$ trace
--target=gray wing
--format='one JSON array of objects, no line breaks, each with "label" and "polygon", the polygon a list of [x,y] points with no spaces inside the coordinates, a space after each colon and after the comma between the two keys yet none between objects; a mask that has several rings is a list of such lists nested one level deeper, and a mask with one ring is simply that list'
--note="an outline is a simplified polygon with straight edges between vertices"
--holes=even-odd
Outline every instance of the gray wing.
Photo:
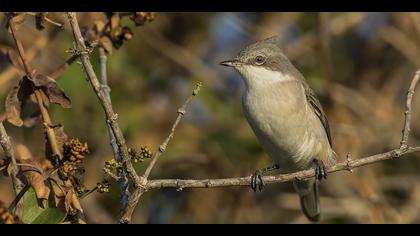
[{"label": "gray wing", "polygon": [[320,120],[326,132],[330,146],[332,147],[332,142],[331,138],[330,131],[329,123],[320,103],[315,93],[309,86],[305,81],[304,84],[303,82],[304,86],[307,102],[308,101],[311,106],[312,110],[313,110]]}]

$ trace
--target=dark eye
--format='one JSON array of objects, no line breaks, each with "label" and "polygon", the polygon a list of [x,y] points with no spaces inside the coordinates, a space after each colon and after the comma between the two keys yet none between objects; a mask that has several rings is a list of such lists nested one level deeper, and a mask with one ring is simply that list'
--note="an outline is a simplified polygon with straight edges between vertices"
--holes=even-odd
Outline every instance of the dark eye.
[{"label": "dark eye", "polygon": [[265,57],[260,55],[256,57],[255,60],[256,64],[258,65],[262,65],[265,61]]}]

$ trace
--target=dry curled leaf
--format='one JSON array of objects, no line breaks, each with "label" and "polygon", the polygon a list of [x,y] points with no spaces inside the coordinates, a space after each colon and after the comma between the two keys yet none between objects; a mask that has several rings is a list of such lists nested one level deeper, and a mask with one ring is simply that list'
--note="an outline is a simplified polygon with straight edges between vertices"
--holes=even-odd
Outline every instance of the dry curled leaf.
[{"label": "dry curled leaf", "polygon": [[14,125],[19,127],[22,126],[23,122],[21,118],[21,110],[23,105],[25,101],[32,92],[32,89],[29,81],[25,79],[25,76],[19,83],[18,85],[14,86],[8,94],[5,101],[5,109],[7,120],[10,123]]},{"label": "dry curled leaf", "polygon": [[34,190],[36,194],[38,201],[41,202],[48,199],[49,190],[45,184],[44,180],[43,171],[42,167],[37,161],[33,159],[31,154],[29,150],[25,145],[21,144],[16,144],[16,151],[18,162],[20,166],[20,171],[18,177],[25,183],[30,185]]},{"label": "dry curled leaf", "polygon": [[49,191],[49,190],[45,184],[44,179],[43,172],[42,168],[38,162],[32,159],[28,159],[30,160],[21,160],[20,163],[25,165],[21,165],[20,175],[19,175],[21,180],[27,184],[29,184],[34,190],[36,194],[38,200],[41,204],[44,200],[48,199]]},{"label": "dry curled leaf", "polygon": [[24,123],[21,117],[21,111],[26,101],[29,97],[33,102],[37,102],[34,95],[34,89],[40,89],[40,93],[42,101],[44,106],[49,106],[49,103],[53,103],[61,105],[64,108],[71,108],[71,101],[65,94],[57,84],[55,80],[47,76],[41,74],[37,74],[31,78],[25,76],[20,80],[19,84],[13,87],[8,94],[5,101],[5,109],[6,113],[7,121],[14,125],[19,127],[23,125]]},{"label": "dry curled leaf", "polygon": [[58,85],[55,80],[47,76],[40,74],[36,74],[31,81],[32,81],[37,88],[41,88],[42,90],[48,98],[49,102],[61,105],[64,108],[71,108],[71,102],[70,100],[61,89]]}]

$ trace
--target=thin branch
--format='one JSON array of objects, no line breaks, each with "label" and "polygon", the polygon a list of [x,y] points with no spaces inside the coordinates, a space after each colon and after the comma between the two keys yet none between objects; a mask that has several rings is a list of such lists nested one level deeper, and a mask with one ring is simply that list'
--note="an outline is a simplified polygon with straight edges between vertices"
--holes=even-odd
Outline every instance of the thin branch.
[{"label": "thin branch", "polygon": [[[250,186],[251,175],[245,177],[218,179],[163,179],[149,180],[146,189],[146,190],[164,188],[175,188],[178,190],[182,190],[185,188],[213,188],[220,187],[243,186]],[[420,151],[420,146],[417,147],[404,149],[395,149],[391,151],[355,160],[349,160],[338,164],[326,169],[328,173],[343,171],[348,171],[363,166],[383,161],[392,159]],[[292,173],[270,176],[264,176],[263,180],[265,184],[269,184],[292,181],[298,179],[303,179],[310,178],[315,176],[315,171],[312,169]]]},{"label": "thin branch", "polygon": [[173,137],[177,127],[183,117],[187,111],[188,106],[193,98],[199,93],[199,92],[202,85],[199,81],[191,94],[184,103],[177,111],[178,115],[173,125],[169,134],[164,141],[159,147],[155,153],[145,172],[142,176],[146,184],[135,189],[131,196],[129,200],[128,205],[121,219],[120,218],[120,222],[125,224],[131,222],[131,218],[140,198],[147,189],[148,178],[151,172],[159,158],[166,149],[169,142]]},{"label": "thin branch", "polygon": [[[118,176],[113,177],[112,173],[105,172],[119,182],[120,194],[121,194],[120,203],[120,212],[122,213],[127,206],[130,195],[129,188],[129,184],[124,169],[120,168],[117,170]],[[108,86],[107,75],[107,68],[106,64],[107,58],[105,51],[103,47],[99,47],[99,57],[100,75],[99,80],[103,91],[106,98],[112,107],[112,102],[110,94],[110,87]],[[107,123],[109,139],[110,139],[110,144],[112,148],[114,154],[114,158],[116,162],[122,164],[122,159],[119,150],[118,145],[111,127],[109,123]]]},{"label": "thin branch", "polygon": [[[41,90],[33,86],[33,90],[36,98],[37,103],[41,112],[44,124],[45,129],[51,148],[53,155],[59,157],[61,160],[61,155],[54,131],[51,127],[52,126],[52,122],[47,109],[44,105],[44,103],[42,99]],[[22,43],[17,33],[13,19],[13,14],[7,14],[9,26],[12,33],[13,38],[19,53],[20,58],[22,61],[25,71],[27,77],[32,79],[32,74],[33,70],[25,54],[24,48]]]},{"label": "thin branch", "polygon": [[182,118],[185,114],[187,110],[189,104],[193,98],[195,96],[198,94],[202,85],[201,83],[197,83],[197,84],[191,95],[190,95],[182,106],[177,111],[178,115],[171,129],[171,131],[165,140],[159,147],[157,151],[155,153],[152,159],[143,176],[146,180],[149,176],[157,161],[161,155],[166,149],[169,142],[173,137],[177,127],[179,124]]},{"label": "thin branch", "polygon": [[[11,174],[13,187],[16,197],[22,189],[23,189],[24,185],[20,179],[17,176],[19,172],[19,168],[17,165],[17,163],[11,140],[6,131],[4,127],[3,122],[0,121],[0,144],[2,147],[4,151],[5,156],[9,161],[10,159],[11,170]],[[16,208],[14,213],[19,216],[21,216],[21,212],[22,208],[20,204],[18,202],[18,207]]]},{"label": "thin branch", "polygon": [[402,137],[400,145],[400,148],[403,149],[408,148],[408,141],[410,129],[411,115],[411,108],[412,98],[414,94],[416,85],[420,77],[420,70],[417,70],[413,78],[407,93],[406,105],[404,126],[402,133]]},{"label": "thin branch", "polygon": [[110,126],[115,137],[119,150],[119,154],[121,155],[123,166],[129,177],[136,187],[141,187],[143,181],[137,174],[131,162],[131,161],[126,144],[122,131],[117,122],[117,114],[113,110],[112,106],[108,100],[104,92],[94,71],[88,55],[89,51],[86,46],[80,30],[79,25],[76,18],[76,14],[72,12],[67,13],[68,18],[73,34],[76,46],[77,53],[80,58],[86,74],[91,84],[93,89],[99,100],[104,110],[106,116],[107,122]]}]

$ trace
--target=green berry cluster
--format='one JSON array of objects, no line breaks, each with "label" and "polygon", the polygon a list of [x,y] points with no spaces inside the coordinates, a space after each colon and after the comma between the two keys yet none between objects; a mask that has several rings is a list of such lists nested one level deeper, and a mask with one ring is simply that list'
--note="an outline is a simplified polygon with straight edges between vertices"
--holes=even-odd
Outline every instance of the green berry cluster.
[{"label": "green berry cluster", "polygon": [[98,182],[97,185],[97,191],[100,193],[108,193],[109,191],[109,187],[111,184],[106,180],[101,181],[103,182]]},{"label": "green berry cluster", "polygon": [[121,164],[116,161],[114,160],[116,159],[112,159],[105,162],[105,168],[110,169],[108,170],[112,170],[117,169],[118,170],[122,168]]},{"label": "green berry cluster", "polygon": [[153,155],[152,151],[146,146],[142,147],[141,146],[140,152],[137,152],[135,149],[131,148],[130,147],[128,151],[131,158],[134,162],[142,162],[146,159],[151,158]]}]

